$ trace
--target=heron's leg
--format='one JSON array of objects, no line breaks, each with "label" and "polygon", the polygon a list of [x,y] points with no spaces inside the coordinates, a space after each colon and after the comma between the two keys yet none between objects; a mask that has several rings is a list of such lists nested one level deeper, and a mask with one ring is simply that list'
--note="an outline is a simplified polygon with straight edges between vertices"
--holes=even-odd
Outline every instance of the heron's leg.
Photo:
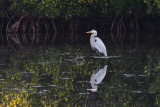
[{"label": "heron's leg", "polygon": [[99,57],[97,60],[98,60],[98,70],[100,67],[100,53],[96,48],[95,50]]},{"label": "heron's leg", "polygon": [[97,69],[101,68],[100,67],[100,58],[96,58],[98,66]]},{"label": "heron's leg", "polygon": [[95,48],[95,52],[99,55],[99,51],[96,49]]}]

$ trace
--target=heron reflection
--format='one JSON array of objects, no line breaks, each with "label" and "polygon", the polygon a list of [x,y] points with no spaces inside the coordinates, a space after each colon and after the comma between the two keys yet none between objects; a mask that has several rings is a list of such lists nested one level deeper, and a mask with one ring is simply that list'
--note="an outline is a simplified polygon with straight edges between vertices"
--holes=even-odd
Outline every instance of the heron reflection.
[{"label": "heron reflection", "polygon": [[93,92],[96,92],[98,89],[98,83],[99,85],[104,78],[106,74],[108,65],[105,65],[104,68],[99,69],[95,72],[93,72],[90,79],[90,83],[92,88],[90,89],[86,89],[91,91]]}]

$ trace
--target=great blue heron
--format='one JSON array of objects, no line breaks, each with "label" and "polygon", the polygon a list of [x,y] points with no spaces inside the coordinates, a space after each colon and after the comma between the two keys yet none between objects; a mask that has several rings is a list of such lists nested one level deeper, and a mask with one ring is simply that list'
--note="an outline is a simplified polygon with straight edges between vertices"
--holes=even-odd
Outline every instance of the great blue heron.
[{"label": "great blue heron", "polygon": [[93,30],[86,32],[87,33],[91,33],[90,42],[91,48],[99,54],[101,53],[105,55],[105,56],[109,56],[107,54],[106,48],[104,44],[100,38],[95,36],[97,36],[97,31],[93,29]]}]

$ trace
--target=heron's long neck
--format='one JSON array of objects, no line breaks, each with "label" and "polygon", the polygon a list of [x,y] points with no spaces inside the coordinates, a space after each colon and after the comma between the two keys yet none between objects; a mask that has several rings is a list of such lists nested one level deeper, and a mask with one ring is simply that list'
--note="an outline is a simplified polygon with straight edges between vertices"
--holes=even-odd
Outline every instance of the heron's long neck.
[{"label": "heron's long neck", "polygon": [[95,49],[95,38],[93,37],[97,36],[97,33],[93,33],[90,38],[90,44],[93,50]]}]

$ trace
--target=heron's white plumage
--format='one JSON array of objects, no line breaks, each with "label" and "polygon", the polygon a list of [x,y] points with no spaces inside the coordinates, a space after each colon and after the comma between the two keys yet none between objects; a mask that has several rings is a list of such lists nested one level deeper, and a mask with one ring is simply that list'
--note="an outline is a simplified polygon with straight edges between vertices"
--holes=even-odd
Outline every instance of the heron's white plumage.
[{"label": "heron's white plumage", "polygon": [[86,33],[92,33],[91,37],[90,38],[90,44],[93,50],[99,52],[97,53],[101,53],[105,55],[106,57],[107,55],[107,53],[106,48],[104,44],[100,38],[96,37],[97,35],[97,31],[96,30],[92,30]]}]

